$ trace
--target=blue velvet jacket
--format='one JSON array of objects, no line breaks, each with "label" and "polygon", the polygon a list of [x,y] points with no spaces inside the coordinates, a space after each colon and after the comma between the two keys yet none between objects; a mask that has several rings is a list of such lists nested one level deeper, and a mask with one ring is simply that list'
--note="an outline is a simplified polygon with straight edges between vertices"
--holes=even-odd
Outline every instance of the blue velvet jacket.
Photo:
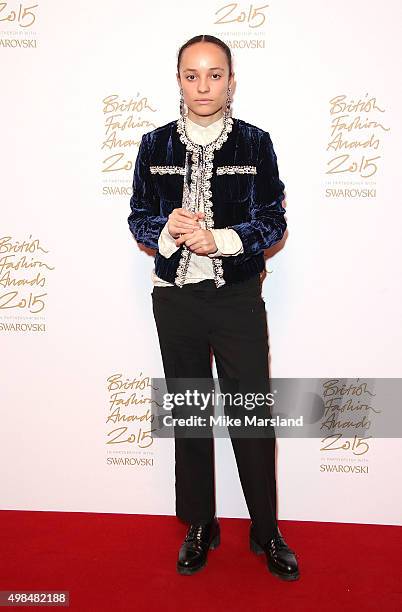
[{"label": "blue velvet jacket", "polygon": [[[192,251],[184,244],[167,259],[158,252],[158,238],[173,209],[182,206],[184,186],[194,195],[195,188],[203,190],[206,228],[232,228],[237,232],[243,242],[244,254],[212,258],[216,287],[248,279],[265,269],[264,250],[280,240],[286,230],[285,210],[282,204],[285,186],[278,176],[277,159],[269,133],[241,119],[231,118],[225,122],[221,134],[212,144],[198,146],[187,137],[184,121],[181,117],[143,135],[135,163],[130,204],[131,212],[128,218],[129,227],[137,242],[156,250],[154,265],[158,277],[182,287]],[[202,181],[198,180],[201,159],[203,163]]]}]

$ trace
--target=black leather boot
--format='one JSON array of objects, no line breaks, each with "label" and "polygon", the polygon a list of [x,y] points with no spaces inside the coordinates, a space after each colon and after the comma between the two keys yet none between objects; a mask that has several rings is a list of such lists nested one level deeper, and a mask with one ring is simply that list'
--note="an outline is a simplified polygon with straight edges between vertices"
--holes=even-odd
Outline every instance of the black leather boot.
[{"label": "black leather boot", "polygon": [[257,554],[261,554],[265,552],[267,560],[267,565],[270,572],[274,575],[284,580],[296,580],[300,577],[297,559],[294,551],[288,547],[278,527],[274,536],[267,542],[263,545],[258,542],[255,535],[253,522],[250,526],[250,547],[251,551]]},{"label": "black leather boot", "polygon": [[220,528],[218,520],[215,516],[214,519],[208,523],[204,524],[197,523],[191,524],[188,529],[183,543],[179,551],[179,555],[177,563],[177,569],[180,574],[189,575],[201,569],[206,565],[207,557],[209,549],[215,549],[220,543]]}]

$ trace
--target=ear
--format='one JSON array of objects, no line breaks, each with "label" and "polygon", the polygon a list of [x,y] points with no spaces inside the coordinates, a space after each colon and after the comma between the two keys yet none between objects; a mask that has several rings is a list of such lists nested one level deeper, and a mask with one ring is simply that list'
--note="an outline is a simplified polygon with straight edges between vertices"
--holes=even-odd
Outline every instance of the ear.
[{"label": "ear", "polygon": [[179,72],[178,74],[177,72],[176,76],[179,87],[180,88],[181,88],[181,84]]}]

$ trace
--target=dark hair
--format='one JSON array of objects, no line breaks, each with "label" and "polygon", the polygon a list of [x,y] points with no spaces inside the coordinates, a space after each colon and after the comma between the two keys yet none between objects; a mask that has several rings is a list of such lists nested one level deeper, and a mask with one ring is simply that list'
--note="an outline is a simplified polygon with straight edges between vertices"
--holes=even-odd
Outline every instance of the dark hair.
[{"label": "dark hair", "polygon": [[193,37],[184,43],[180,48],[178,53],[177,66],[177,72],[180,73],[179,69],[180,65],[181,57],[184,50],[191,45],[200,42],[210,42],[215,44],[221,47],[221,49],[225,52],[229,66],[229,77],[232,73],[232,57],[230,48],[220,39],[212,35],[204,34],[202,35],[197,35]]}]

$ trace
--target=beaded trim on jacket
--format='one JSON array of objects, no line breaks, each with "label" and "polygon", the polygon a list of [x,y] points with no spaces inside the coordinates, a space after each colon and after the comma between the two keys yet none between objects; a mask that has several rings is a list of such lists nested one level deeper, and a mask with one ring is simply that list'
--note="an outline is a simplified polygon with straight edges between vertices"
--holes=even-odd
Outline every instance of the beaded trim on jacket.
[{"label": "beaded trim on jacket", "polygon": [[257,170],[256,166],[245,166],[233,165],[231,166],[223,166],[217,167],[216,174],[218,175],[239,173],[240,174],[257,174]]},{"label": "beaded trim on jacket", "polygon": [[184,168],[177,166],[150,166],[150,172],[153,174],[184,174]]},{"label": "beaded trim on jacket", "polygon": [[[233,119],[229,116],[224,116],[223,128],[219,136],[214,140],[206,145],[200,145],[192,141],[186,133],[184,117],[180,116],[177,122],[177,129],[181,142],[186,145],[186,149],[192,152],[191,158],[192,162],[190,190],[189,191],[185,180],[184,182],[182,206],[192,212],[197,212],[201,194],[204,202],[205,222],[206,229],[212,229],[214,225],[211,197],[210,182],[212,175],[214,152],[222,147],[232,129]],[[184,243],[174,283],[181,288],[184,283],[192,252]],[[217,288],[224,285],[223,270],[221,257],[211,258],[213,267],[215,284]],[[186,154],[185,177],[187,173],[190,156]]]}]

